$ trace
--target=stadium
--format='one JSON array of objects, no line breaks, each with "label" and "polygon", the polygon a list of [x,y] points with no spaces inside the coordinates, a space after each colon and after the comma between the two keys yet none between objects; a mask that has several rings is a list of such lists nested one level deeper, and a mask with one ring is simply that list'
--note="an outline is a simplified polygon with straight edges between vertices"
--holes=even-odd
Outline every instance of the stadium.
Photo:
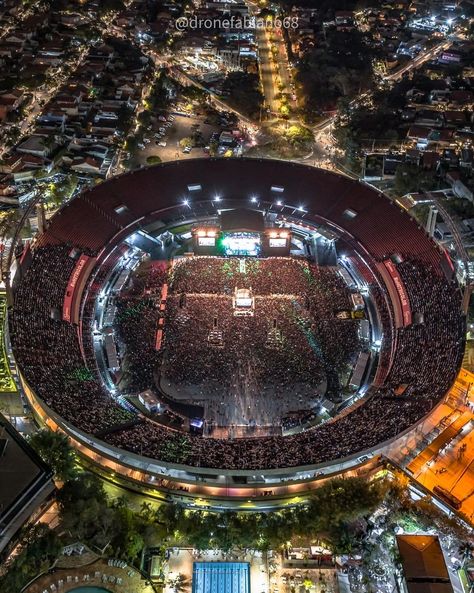
[{"label": "stadium", "polygon": [[318,479],[357,467],[424,420],[444,398],[460,369],[464,349],[465,319],[462,296],[449,255],[435,244],[407,213],[375,189],[330,172],[292,163],[241,158],[169,163],[123,175],[96,186],[69,202],[52,218],[47,229],[19,251],[11,281],[10,340],[25,392],[39,422],[67,433],[84,460],[110,479],[148,493],[178,493],[183,497],[227,499],[272,498],[283,484],[289,494]]}]

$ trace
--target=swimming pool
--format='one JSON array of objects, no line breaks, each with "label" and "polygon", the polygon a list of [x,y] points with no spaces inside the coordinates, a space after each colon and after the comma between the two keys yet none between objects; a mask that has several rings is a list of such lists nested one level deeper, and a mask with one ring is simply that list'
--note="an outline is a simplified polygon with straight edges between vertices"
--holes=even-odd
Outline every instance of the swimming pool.
[{"label": "swimming pool", "polygon": [[192,593],[250,593],[250,577],[249,564],[244,562],[195,562],[193,566],[193,574]]}]

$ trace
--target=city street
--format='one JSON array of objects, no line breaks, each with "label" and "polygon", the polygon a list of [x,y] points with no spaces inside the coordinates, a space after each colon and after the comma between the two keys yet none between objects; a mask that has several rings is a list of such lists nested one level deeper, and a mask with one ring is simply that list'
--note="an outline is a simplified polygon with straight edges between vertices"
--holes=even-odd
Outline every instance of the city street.
[{"label": "city street", "polygon": [[275,87],[275,76],[270,43],[267,31],[263,29],[256,29],[256,38],[258,47],[259,65],[259,69],[262,88],[265,99],[265,104],[273,114],[278,112],[279,103],[275,96],[278,92]]},{"label": "city street", "polygon": [[[474,422],[472,414],[466,411],[460,419],[459,423],[462,427],[459,435],[436,451],[429,450],[428,460],[421,467],[415,477],[421,484],[431,490],[436,486],[440,486],[458,499],[462,504],[460,511],[472,520],[474,516]],[[416,466],[417,460],[425,454],[425,449],[407,468]]]},{"label": "city street", "polygon": [[286,47],[285,40],[282,29],[274,29],[274,43],[277,49],[276,59],[278,64],[279,73],[284,89],[283,93],[287,93],[289,100],[289,104],[292,109],[296,109],[297,105],[296,96],[293,92],[292,87],[292,77],[290,64],[288,59],[288,55]]}]

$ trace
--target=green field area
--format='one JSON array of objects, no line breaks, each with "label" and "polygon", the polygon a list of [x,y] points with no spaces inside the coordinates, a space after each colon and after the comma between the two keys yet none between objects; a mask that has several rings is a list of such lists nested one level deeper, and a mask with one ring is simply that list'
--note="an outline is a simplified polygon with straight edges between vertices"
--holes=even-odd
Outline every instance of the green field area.
[{"label": "green field area", "polygon": [[17,390],[16,386],[11,374],[5,344],[5,328],[7,313],[7,301],[5,293],[0,293],[0,336],[1,340],[0,359],[0,392],[5,392],[9,393],[16,392]]}]

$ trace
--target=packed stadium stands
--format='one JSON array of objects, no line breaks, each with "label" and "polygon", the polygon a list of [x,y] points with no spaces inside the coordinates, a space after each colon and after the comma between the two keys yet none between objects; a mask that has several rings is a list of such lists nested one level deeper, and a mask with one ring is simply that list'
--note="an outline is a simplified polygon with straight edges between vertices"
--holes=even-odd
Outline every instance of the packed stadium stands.
[{"label": "packed stadium stands", "polygon": [[[272,204],[271,185],[284,185],[286,196],[296,195],[305,202],[304,222],[335,224],[352,249],[362,246],[366,262],[392,258],[408,292],[414,323],[398,329],[393,326],[385,292],[375,281],[369,289],[385,328],[380,360],[384,371],[362,405],[326,423],[291,436],[232,439],[220,439],[189,435],[190,449],[175,462],[196,467],[249,470],[309,466],[355,455],[392,439],[419,421],[443,398],[460,368],[464,347],[465,320],[461,310],[461,294],[455,281],[447,275],[442,263],[446,257],[406,213],[372,189],[339,176],[297,165],[240,159],[162,166],[134,173],[100,185],[62,209],[33,247],[33,259],[18,285],[10,318],[10,333],[15,357],[23,376],[41,400],[67,422],[113,446],[156,459],[163,458],[167,443],[175,435],[168,428],[122,408],[105,390],[89,357],[83,357],[78,328],[60,319],[65,288],[76,261],[70,256],[72,246],[89,255],[98,255],[137,227],[139,218],[153,213],[162,222],[184,219],[181,196],[186,194],[186,183],[212,178],[208,193],[200,197],[203,212],[208,212],[216,187],[230,189],[229,207],[238,201],[236,186],[244,201],[253,193]],[[299,291],[307,283],[303,263],[300,277],[292,275],[293,292],[314,317],[331,308],[343,308],[346,304],[337,300],[343,292],[331,290],[331,271],[314,270],[314,278],[322,278],[306,302]],[[287,259],[268,264],[268,271],[253,288],[257,307],[280,308],[286,267],[295,265]],[[187,307],[193,308],[193,300],[205,294],[214,312],[233,295],[217,296],[230,284],[219,274],[208,275],[208,264],[195,257],[194,296],[187,298]],[[335,365],[346,359],[334,319],[330,324],[320,323],[326,343],[335,345],[329,356]],[[185,267],[177,266],[173,280],[175,294],[190,292],[190,279]],[[301,360],[305,372],[316,376],[324,370]],[[200,334],[199,318],[191,316],[198,325],[186,333]],[[184,365],[195,372],[207,361]],[[195,209],[187,217],[198,216],[201,206],[196,199]],[[185,376],[175,366],[176,380],[186,380]],[[173,296],[170,301],[171,312],[180,305]],[[150,308],[150,324],[156,322],[156,313]],[[176,339],[181,340],[179,324],[175,324]],[[222,313],[222,324],[233,322]],[[125,203],[125,215],[115,211]],[[271,360],[263,373],[272,373]],[[296,217],[295,209],[282,213]],[[305,357],[304,343],[298,356]],[[258,340],[258,331],[248,339]],[[325,298],[321,290],[330,290]],[[293,364],[285,360],[277,364]],[[241,278],[234,285],[241,287]],[[347,348],[353,348],[349,338]]]}]

